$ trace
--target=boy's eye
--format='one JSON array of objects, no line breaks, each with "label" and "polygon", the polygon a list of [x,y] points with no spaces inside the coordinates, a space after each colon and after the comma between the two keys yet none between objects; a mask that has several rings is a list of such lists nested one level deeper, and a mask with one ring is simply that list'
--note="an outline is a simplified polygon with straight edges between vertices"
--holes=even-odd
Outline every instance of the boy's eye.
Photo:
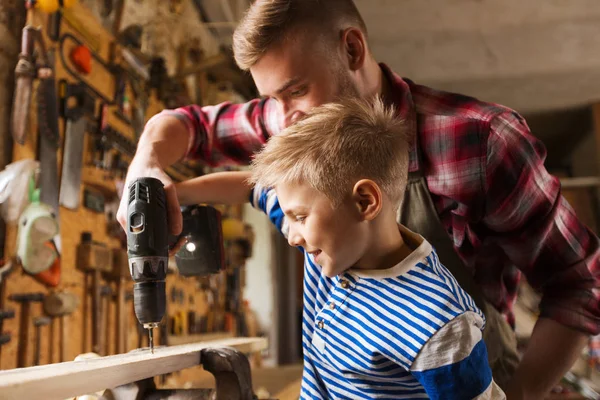
[{"label": "boy's eye", "polygon": [[290,96],[296,98],[296,97],[300,97],[306,94],[307,92],[307,86],[303,86],[294,90],[290,93]]},{"label": "boy's eye", "polygon": [[305,221],[306,217],[304,216],[296,216],[296,221],[302,223]]}]

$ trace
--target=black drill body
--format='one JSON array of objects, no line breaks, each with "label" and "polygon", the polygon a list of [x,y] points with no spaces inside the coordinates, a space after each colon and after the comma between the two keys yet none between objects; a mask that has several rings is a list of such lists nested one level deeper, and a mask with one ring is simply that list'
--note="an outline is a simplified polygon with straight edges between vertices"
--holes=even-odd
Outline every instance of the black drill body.
[{"label": "black drill body", "polygon": [[166,198],[163,185],[159,179],[145,177],[137,179],[131,183],[126,194],[128,198],[127,218],[127,244],[130,273],[134,281],[134,305],[135,313],[139,321],[145,328],[150,330],[160,323],[165,313],[166,305],[166,290],[165,283],[168,266],[169,236]]}]

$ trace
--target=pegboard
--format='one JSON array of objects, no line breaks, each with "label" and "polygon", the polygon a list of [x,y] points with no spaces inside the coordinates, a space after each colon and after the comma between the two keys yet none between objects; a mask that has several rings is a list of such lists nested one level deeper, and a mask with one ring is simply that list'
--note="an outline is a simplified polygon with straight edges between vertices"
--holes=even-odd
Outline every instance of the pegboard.
[{"label": "pegboard", "polygon": [[[13,339],[1,348],[0,369],[11,369],[17,367],[17,352],[19,341],[20,305],[7,299],[11,294],[41,292],[47,294],[53,291],[69,291],[79,298],[80,304],[74,313],[65,317],[66,341],[66,361],[74,360],[75,356],[92,351],[92,316],[91,273],[86,274],[77,268],[76,250],[83,232],[90,232],[94,240],[100,242],[113,249],[122,248],[122,242],[108,233],[106,215],[83,207],[83,192],[85,187],[91,187],[109,196],[117,192],[114,176],[91,165],[93,154],[93,145],[90,135],[86,133],[84,141],[84,155],[80,193],[81,203],[75,211],[60,207],[60,234],[62,243],[60,284],[55,288],[50,288],[39,282],[18,266],[6,280],[4,297],[0,301],[0,308],[15,310],[15,318],[5,320],[3,330],[11,333]],[[210,314],[207,299],[207,291],[202,289],[202,280],[181,277],[171,273],[167,278],[168,315],[193,310],[198,316]],[[114,39],[83,6],[76,4],[70,11],[94,37],[99,45],[97,56],[107,64]],[[24,145],[14,144],[13,161],[25,159],[36,159],[38,145],[36,83],[34,83],[29,129]],[[41,328],[40,364],[59,362],[60,354],[60,344],[59,319],[54,319],[50,325]],[[106,344],[104,354],[117,354],[117,296],[109,296],[105,302],[107,318],[102,332]],[[124,351],[134,350],[138,345],[147,346],[147,337],[143,331],[141,337],[133,310],[133,302],[130,298],[125,304],[126,337]],[[32,322],[34,317],[43,315],[42,304],[32,302],[29,320],[28,354],[26,366],[34,365],[35,329]],[[29,10],[28,23],[42,27],[46,46],[58,55],[58,42],[50,41],[46,35],[48,16],[36,10]],[[104,91],[109,92],[114,85],[113,78],[100,69],[93,69],[84,79]],[[111,107],[107,108],[109,124],[135,143],[135,135],[132,128],[116,117]],[[4,252],[8,260],[16,253],[17,229],[16,225],[8,225]],[[55,78],[57,82],[63,79],[70,83],[76,83],[77,79],[66,69],[60,57],[55,57]],[[85,38],[63,20],[60,35],[69,34],[86,44]],[[151,98],[146,119],[163,108],[155,98]],[[118,282],[102,277],[101,284],[110,287],[113,293],[118,293]],[[212,284],[224,286],[225,273],[212,277]],[[126,292],[132,292],[133,283],[129,277],[122,281]],[[63,147],[65,127],[64,121],[60,117],[59,128]],[[62,167],[62,150],[58,150],[57,158],[59,175]],[[162,344],[160,329],[155,329],[155,344]],[[171,292],[184,294],[183,299],[171,301]],[[207,337],[218,338],[232,335],[216,333]],[[169,323],[167,316],[162,323]]]}]

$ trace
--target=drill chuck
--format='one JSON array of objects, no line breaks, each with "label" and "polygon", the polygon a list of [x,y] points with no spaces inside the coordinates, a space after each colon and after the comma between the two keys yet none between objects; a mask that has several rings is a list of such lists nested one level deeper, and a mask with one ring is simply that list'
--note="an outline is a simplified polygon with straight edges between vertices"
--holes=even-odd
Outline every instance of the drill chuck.
[{"label": "drill chuck", "polygon": [[129,195],[127,214],[127,242],[130,273],[134,281],[134,309],[139,322],[146,327],[155,326],[160,323],[165,313],[166,301],[166,293],[165,282],[168,265],[168,226],[166,200],[163,184],[160,180],[153,178],[139,178],[131,183],[125,195]]}]

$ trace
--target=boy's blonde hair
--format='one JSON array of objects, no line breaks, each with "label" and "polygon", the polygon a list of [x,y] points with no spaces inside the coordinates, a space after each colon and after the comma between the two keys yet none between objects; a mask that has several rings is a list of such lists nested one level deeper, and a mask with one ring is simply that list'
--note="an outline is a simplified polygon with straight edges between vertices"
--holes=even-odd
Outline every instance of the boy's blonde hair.
[{"label": "boy's blonde hair", "polygon": [[335,39],[339,38],[339,30],[349,26],[359,27],[366,36],[367,32],[365,24],[352,0],[257,0],[251,5],[233,33],[233,50],[235,59],[239,67],[243,70],[247,70],[254,65],[271,46],[278,44],[292,36],[296,36],[301,32],[309,32],[321,34],[322,38]]},{"label": "boy's blonde hair", "polygon": [[252,164],[252,183],[265,187],[274,187],[280,184],[307,184],[327,196],[335,208],[351,193],[356,182],[361,179],[372,179],[390,199],[395,208],[399,206],[403,197],[407,179],[409,152],[409,133],[403,120],[396,117],[393,108],[386,107],[380,97],[369,100],[347,99],[315,108],[303,119],[287,128],[279,135],[271,137],[267,144],[255,157]]}]

